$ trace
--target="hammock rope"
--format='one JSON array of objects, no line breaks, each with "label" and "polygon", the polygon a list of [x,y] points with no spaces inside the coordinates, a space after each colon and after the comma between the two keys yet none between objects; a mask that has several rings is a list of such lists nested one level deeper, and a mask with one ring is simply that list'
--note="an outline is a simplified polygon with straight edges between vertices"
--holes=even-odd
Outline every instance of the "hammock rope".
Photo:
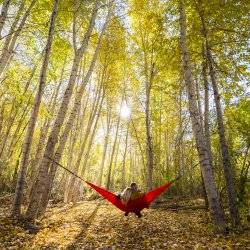
[{"label": "hammock rope", "polygon": [[56,164],[84,182],[101,195],[101,196],[107,200],[119,209],[125,212],[131,212],[138,213],[145,208],[149,208],[150,203],[151,203],[161,194],[167,189],[177,180],[182,176],[179,174],[176,179],[166,183],[163,185],[148,192],[144,194],[140,197],[136,199],[130,201],[126,204],[123,204],[119,198],[118,199],[117,195],[105,189],[87,181],[86,181],[76,174],[51,158],[47,158],[49,159]]}]

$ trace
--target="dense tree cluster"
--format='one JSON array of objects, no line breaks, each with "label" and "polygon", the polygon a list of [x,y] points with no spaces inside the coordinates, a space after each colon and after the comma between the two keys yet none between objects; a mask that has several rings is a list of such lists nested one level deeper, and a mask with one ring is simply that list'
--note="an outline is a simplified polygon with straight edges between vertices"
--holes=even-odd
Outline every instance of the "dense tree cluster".
[{"label": "dense tree cluster", "polygon": [[226,228],[223,208],[228,206],[232,225],[240,225],[240,211],[248,206],[250,160],[249,156],[250,138],[249,63],[249,1],[159,0],[97,0],[93,1],[67,0],[2,0],[0,18],[0,192],[16,192],[13,204],[13,216],[18,218],[22,215],[31,222],[44,213],[51,197],[59,197],[67,203],[83,198],[87,192],[83,183],[59,167],[55,162],[60,163],[81,177],[113,190],[120,190],[133,180],[149,190],[180,173],[182,177],[171,191],[173,195],[191,196],[202,195],[207,202],[217,228],[223,232]]}]

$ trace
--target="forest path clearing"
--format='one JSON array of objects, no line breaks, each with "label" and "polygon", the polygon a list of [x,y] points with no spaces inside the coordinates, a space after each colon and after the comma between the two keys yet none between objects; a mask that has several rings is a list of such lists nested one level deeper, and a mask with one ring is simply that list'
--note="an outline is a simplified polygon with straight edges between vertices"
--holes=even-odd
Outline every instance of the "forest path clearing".
[{"label": "forest path clearing", "polygon": [[143,211],[143,218],[139,219],[131,213],[128,217],[123,216],[123,213],[111,205],[104,201],[84,201],[76,204],[59,207],[50,208],[41,224],[42,229],[36,234],[29,234],[20,227],[14,227],[11,223],[10,219],[5,219],[6,211],[1,211],[0,220],[0,249],[250,249],[249,232],[246,232],[240,236],[232,234],[224,237],[213,234],[211,228],[208,224],[207,213],[203,210],[181,210],[177,211],[161,209],[149,209]]}]

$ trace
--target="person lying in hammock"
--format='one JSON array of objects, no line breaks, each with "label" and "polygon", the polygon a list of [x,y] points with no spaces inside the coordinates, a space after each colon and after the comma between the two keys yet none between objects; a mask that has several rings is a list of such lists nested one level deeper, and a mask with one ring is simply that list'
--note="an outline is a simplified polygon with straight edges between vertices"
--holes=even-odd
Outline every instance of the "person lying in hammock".
[{"label": "person lying in hammock", "polygon": [[[122,192],[122,193],[117,195],[117,198],[120,199],[123,204],[126,205],[128,204],[128,202],[136,199],[142,196],[143,194],[138,188],[137,184],[133,182],[134,183],[131,183],[130,187],[125,188]],[[140,212],[136,213],[139,219],[142,216]],[[129,212],[125,212],[125,216],[128,216]]]}]

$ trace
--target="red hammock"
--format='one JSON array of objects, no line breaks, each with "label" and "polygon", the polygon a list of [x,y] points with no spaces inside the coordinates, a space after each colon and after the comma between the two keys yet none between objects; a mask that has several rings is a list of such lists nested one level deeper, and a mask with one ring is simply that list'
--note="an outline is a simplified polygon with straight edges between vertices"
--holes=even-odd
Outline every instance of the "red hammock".
[{"label": "red hammock", "polygon": [[101,195],[115,206],[121,210],[125,212],[132,212],[137,213],[144,209],[145,208],[149,208],[150,203],[169,187],[170,187],[173,182],[169,182],[153,190],[146,193],[140,197],[131,201],[128,202],[127,205],[122,204],[121,200],[117,198],[118,197],[114,194],[106,190],[91,183],[86,181],[86,183],[99,193]]},{"label": "red hammock", "polygon": [[[131,212],[138,213],[145,208],[148,208],[151,202],[155,199],[163,192],[172,185],[174,181],[178,180],[181,176],[179,174],[178,177],[174,180],[167,183],[145,194],[138,198],[128,202],[126,205],[122,204],[121,200],[117,198],[118,197],[114,194],[85,180],[86,183],[94,189],[106,199],[119,209],[125,212]],[[59,166],[67,171],[76,177],[84,181],[82,178],[59,163],[55,161],[51,158],[49,156],[48,160],[49,159],[55,163]]]}]

